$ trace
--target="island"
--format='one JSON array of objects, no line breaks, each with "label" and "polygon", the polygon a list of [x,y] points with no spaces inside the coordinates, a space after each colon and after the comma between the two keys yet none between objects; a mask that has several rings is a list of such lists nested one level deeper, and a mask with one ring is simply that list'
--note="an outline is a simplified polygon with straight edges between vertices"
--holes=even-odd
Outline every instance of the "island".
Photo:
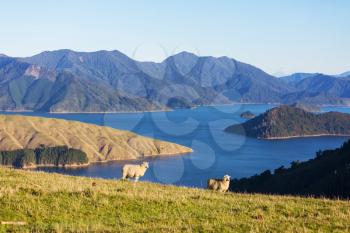
[{"label": "island", "polygon": [[36,150],[41,147],[58,147],[65,146],[68,148],[78,150],[86,154],[89,163],[110,161],[117,160],[126,160],[141,159],[153,156],[167,156],[184,154],[192,152],[191,148],[177,144],[145,137],[128,131],[114,129],[110,127],[101,126],[75,121],[71,121],[60,119],[38,117],[15,115],[0,115],[0,151],[5,152],[27,149]]},{"label": "island", "polygon": [[242,112],[240,115],[241,118],[246,119],[251,119],[255,117],[256,115],[249,111],[244,111],[246,112]]},{"label": "island", "polygon": [[286,105],[283,105],[269,110],[262,114],[241,124],[231,125],[224,130],[229,133],[243,134],[247,136],[262,139],[280,139],[296,137],[317,136],[350,136],[350,114],[335,112],[330,112],[319,114],[312,113],[299,108]]}]

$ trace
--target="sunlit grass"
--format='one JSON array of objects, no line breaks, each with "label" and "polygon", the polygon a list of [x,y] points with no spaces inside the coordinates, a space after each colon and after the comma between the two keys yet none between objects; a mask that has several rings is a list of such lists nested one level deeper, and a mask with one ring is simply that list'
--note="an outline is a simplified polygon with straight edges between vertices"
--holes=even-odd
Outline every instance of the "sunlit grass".
[{"label": "sunlit grass", "polygon": [[[80,232],[91,231],[122,232],[247,232],[350,232],[350,201],[278,196],[239,194],[232,193],[223,194],[205,190],[162,185],[143,182],[135,183],[131,182],[84,178],[0,168],[0,221],[23,221],[28,223],[24,226],[0,225],[0,231],[35,232]],[[96,185],[92,186],[93,181]]]}]

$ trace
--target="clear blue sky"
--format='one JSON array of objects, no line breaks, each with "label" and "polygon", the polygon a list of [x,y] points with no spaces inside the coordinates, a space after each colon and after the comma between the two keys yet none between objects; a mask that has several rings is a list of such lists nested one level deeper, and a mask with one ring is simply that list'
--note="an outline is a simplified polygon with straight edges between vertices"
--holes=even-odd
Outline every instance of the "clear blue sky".
[{"label": "clear blue sky", "polygon": [[81,51],[110,50],[116,49],[136,59],[159,61],[170,55],[183,50],[194,52],[200,55],[227,56],[255,65],[270,73],[289,73],[298,71],[309,72],[339,73],[350,70],[350,1],[346,0],[220,0],[216,1],[194,0],[178,0],[174,1],[158,0],[127,0],[123,1],[113,0],[62,0],[58,1],[46,0],[0,0],[0,52],[12,56],[28,56],[46,50],[66,48]]}]

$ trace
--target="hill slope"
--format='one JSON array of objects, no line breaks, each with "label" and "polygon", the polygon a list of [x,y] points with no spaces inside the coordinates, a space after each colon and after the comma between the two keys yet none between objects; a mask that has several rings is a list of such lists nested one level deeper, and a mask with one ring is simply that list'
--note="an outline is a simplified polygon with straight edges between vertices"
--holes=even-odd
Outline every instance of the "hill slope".
[{"label": "hill slope", "polygon": [[232,181],[231,188],[233,191],[261,193],[269,193],[303,195],[312,195],[334,197],[350,198],[350,140],[341,147],[341,148],[333,150],[327,150],[322,152],[318,152],[316,158],[301,163],[296,161],[292,163],[291,168],[286,169],[282,167],[275,170],[273,175],[270,171],[266,171],[259,175],[254,176],[250,178],[246,178]]},{"label": "hill slope", "polygon": [[292,197],[240,194],[224,194],[203,190],[161,185],[141,182],[137,183],[85,178],[16,170],[0,168],[0,221],[21,221],[27,224],[23,226],[0,225],[0,231],[67,232],[334,232],[347,232],[350,227],[350,202],[346,201]]},{"label": "hill slope", "polygon": [[350,135],[350,115],[345,113],[333,112],[329,112],[320,114],[316,114],[297,108],[285,105],[279,107],[273,108],[258,116],[241,124],[233,125],[226,128],[225,131],[232,133],[243,133],[248,136],[265,139],[285,138],[292,137],[327,135],[340,135],[338,136]]},{"label": "hill slope", "polygon": [[26,116],[0,115],[0,150],[5,151],[25,148],[29,148],[33,149],[38,147],[42,144],[50,147],[55,146],[66,145],[72,148],[81,150],[87,154],[90,162],[114,160],[137,159],[146,156],[166,155],[187,153],[192,151],[191,149],[183,146],[172,143],[156,140],[138,135],[130,132],[89,124],[73,121],[69,121],[58,119],[43,118]]}]

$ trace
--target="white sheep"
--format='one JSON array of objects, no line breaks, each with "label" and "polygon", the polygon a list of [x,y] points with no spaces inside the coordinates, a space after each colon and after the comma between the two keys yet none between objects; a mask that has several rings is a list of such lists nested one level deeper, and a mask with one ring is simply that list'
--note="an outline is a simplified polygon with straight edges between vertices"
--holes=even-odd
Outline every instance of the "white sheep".
[{"label": "white sheep", "polygon": [[144,176],[145,173],[149,166],[149,163],[147,162],[143,162],[143,163],[139,165],[129,164],[125,164],[122,168],[122,179],[124,180],[130,178],[135,178],[136,183],[138,181],[140,177]]},{"label": "white sheep", "polygon": [[230,178],[232,178],[228,175],[226,175],[222,178],[224,179],[208,179],[208,189],[210,189],[221,192],[226,192],[228,190],[230,182]]}]

